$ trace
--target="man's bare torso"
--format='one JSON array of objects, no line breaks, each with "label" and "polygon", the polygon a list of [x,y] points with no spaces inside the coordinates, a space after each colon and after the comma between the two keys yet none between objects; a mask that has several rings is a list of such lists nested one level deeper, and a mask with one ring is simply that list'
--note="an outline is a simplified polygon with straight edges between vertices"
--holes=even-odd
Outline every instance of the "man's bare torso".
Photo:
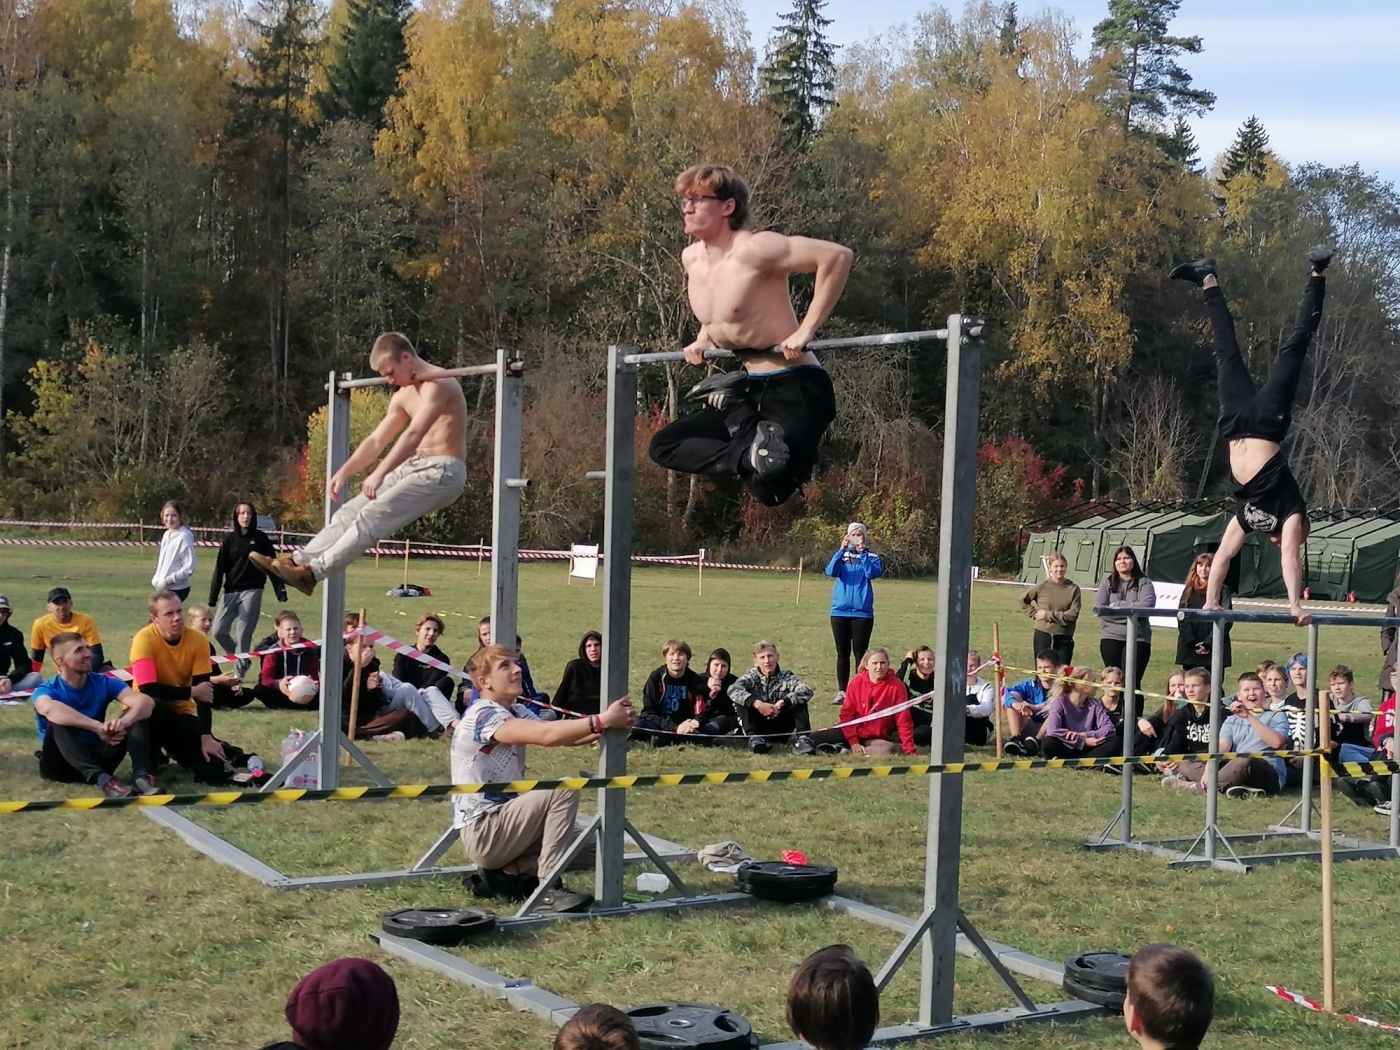
[{"label": "man's bare torso", "polygon": [[420,411],[425,410],[423,393],[419,389],[431,386],[438,388],[439,397],[435,399],[435,404],[427,406],[427,411],[436,411],[436,417],[417,447],[417,454],[425,457],[448,456],[466,461],[466,427],[467,407],[460,383],[456,378],[435,380],[424,380],[417,384],[400,388],[393,396],[398,408],[412,421]]},{"label": "man's bare torso", "polygon": [[[714,344],[722,349],[761,349],[773,347],[792,335],[798,326],[789,293],[787,272],[779,269],[760,269],[756,264],[765,243],[758,238],[779,238],[780,234],[739,230],[728,250],[709,247],[701,241],[690,244],[682,253],[691,308]],[[759,373],[800,365],[818,364],[814,354],[805,351],[797,361],[785,360],[780,352],[760,357],[746,357],[745,364],[750,372]]]},{"label": "man's bare torso", "polygon": [[1244,485],[1251,481],[1278,452],[1280,447],[1277,443],[1261,438],[1246,437],[1231,440],[1229,444],[1229,458],[1231,473],[1238,485]]}]

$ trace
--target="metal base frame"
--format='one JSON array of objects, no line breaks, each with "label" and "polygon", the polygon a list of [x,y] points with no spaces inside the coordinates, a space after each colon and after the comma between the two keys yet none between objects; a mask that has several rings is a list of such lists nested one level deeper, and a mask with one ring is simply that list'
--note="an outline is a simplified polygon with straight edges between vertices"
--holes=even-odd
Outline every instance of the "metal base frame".
[{"label": "metal base frame", "polygon": [[[462,875],[478,870],[476,864],[439,866],[438,862],[459,839],[456,831],[449,827],[410,868],[388,871],[296,877],[288,876],[184,816],[179,810],[186,807],[159,807],[140,810],[150,820],[174,832],[190,846],[212,859],[277,890],[322,889],[340,889]],[[686,846],[635,831],[629,826],[629,836],[640,851],[626,854],[624,859],[635,862],[694,861],[696,853]]]},{"label": "metal base frame", "polygon": [[[1260,853],[1238,853],[1234,845],[1303,838],[1313,842],[1320,842],[1320,832],[1303,832],[1295,828],[1274,830],[1268,832],[1227,835],[1216,827],[1214,841],[1228,852],[1228,856],[1210,857],[1198,852],[1209,828],[1193,839],[1183,838],[1123,841],[1094,839],[1088,841],[1085,848],[1096,853],[1125,849],[1167,858],[1169,868],[1209,867],[1237,874],[1248,874],[1255,866],[1300,861],[1321,861],[1321,849]],[[1400,859],[1400,851],[1391,846],[1333,833],[1333,860],[1351,860]]]}]

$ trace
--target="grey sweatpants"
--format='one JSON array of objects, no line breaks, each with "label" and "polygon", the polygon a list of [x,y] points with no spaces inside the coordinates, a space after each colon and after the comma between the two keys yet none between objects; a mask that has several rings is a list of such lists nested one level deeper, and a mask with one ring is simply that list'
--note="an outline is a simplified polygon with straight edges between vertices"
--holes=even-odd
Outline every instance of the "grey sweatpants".
[{"label": "grey sweatpants", "polygon": [[[226,591],[220,600],[213,630],[215,641],[224,648],[225,653],[246,652],[251,648],[260,614],[263,592],[261,588],[238,591]],[[245,676],[251,664],[251,659],[239,659],[236,663],[236,673],[240,679]],[[236,636],[233,630],[236,626]]]},{"label": "grey sweatpants", "polygon": [[369,546],[405,527],[425,515],[448,506],[460,496],[465,487],[466,467],[462,460],[449,456],[425,457],[414,455],[386,476],[373,501],[362,493],[346,502],[333,516],[330,523],[292,557],[297,564],[310,566],[318,582],[361,556]]}]

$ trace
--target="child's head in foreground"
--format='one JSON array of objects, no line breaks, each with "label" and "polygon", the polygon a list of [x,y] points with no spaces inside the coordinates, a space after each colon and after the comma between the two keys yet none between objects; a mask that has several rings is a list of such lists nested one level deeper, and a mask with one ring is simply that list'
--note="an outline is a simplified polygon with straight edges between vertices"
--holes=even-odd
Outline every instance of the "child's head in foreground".
[{"label": "child's head in foreground", "polygon": [[1204,1037],[1214,1016],[1215,986],[1213,975],[1207,966],[1189,950],[1166,944],[1153,944],[1139,950],[1130,961],[1127,972],[1127,992],[1124,1007],[1125,1024],[1130,1034],[1141,1046],[1174,1050],[1196,1050]]},{"label": "child's head in foreground", "polygon": [[790,1027],[798,1037],[819,1050],[865,1050],[879,1023],[879,994],[871,973],[847,945],[830,945],[812,954],[801,963],[790,982],[787,1001],[787,1019]]},{"label": "child's head in foreground", "polygon": [[554,1050],[639,1050],[640,1045],[637,1031],[630,1017],[619,1009],[605,1004],[592,1004],[580,1008],[558,1032],[554,1042]]}]

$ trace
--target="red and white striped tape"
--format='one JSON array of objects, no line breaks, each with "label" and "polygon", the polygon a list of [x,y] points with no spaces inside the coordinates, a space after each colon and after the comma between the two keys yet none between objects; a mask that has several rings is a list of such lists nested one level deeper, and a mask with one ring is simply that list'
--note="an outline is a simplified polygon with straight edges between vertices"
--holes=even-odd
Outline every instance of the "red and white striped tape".
[{"label": "red and white striped tape", "polygon": [[[1266,989],[1283,999],[1294,1003],[1306,1009],[1321,1013],[1329,1013],[1322,1005],[1300,994],[1278,986],[1266,985]],[[1380,1030],[1395,1033],[1400,1033],[1400,1026],[1354,1015],[1337,1013],[1332,1015],[1353,1023]]]}]

